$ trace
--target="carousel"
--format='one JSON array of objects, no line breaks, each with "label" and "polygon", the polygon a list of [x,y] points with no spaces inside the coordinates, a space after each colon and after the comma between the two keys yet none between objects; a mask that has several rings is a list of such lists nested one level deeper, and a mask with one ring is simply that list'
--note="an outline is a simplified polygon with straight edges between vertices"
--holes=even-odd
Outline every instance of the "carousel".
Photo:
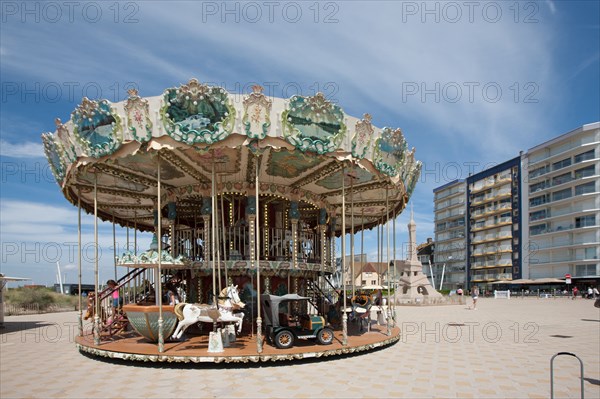
[{"label": "carousel", "polygon": [[[310,97],[296,96],[286,99],[266,97],[258,85],[248,94],[231,94],[222,88],[205,85],[192,78],[187,84],[165,90],[161,96],[143,98],[133,89],[126,100],[118,103],[84,98],[65,123],[56,118],[56,132],[42,135],[46,156],[64,197],[79,209],[79,276],[81,281],[81,211],[94,215],[95,257],[95,292],[87,297],[87,314],[79,313],[78,350],[95,355],[132,360],[180,362],[252,362],[323,357],[371,350],[397,342],[400,334],[388,305],[385,323],[358,331],[353,297],[354,287],[346,286],[346,274],[354,272],[354,256],[336,261],[336,237],[350,237],[350,255],[355,254],[354,237],[361,231],[376,228],[382,244],[387,236],[387,252],[379,249],[381,261],[390,262],[390,223],[405,207],[420,175],[421,163],[416,161],[400,129],[374,127],[368,114],[359,119],[346,114],[320,93]],[[115,277],[105,288],[98,276],[98,221],[113,223],[113,240],[116,228],[126,229],[126,251],[115,254]],[[137,234],[151,232],[143,247]],[[346,239],[341,240],[341,254],[346,254]]]}]

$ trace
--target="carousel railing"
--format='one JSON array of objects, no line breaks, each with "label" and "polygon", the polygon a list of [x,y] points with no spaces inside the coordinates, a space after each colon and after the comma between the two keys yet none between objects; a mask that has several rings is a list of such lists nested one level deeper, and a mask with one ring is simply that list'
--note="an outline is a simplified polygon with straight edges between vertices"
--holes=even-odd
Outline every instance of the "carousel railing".
[{"label": "carousel railing", "polygon": [[[268,235],[269,242],[268,251],[268,258],[272,260],[281,261],[290,261],[294,258],[292,257],[293,249],[293,235],[291,229],[275,228],[268,228]],[[321,246],[318,234],[310,230],[298,230],[297,257],[298,262],[317,263],[321,260],[319,256]]]},{"label": "carousel railing", "polygon": [[[225,260],[240,260],[249,259],[249,232],[247,226],[231,226],[225,228]],[[222,228],[219,231],[222,238]]]},{"label": "carousel railing", "polygon": [[202,229],[196,228],[178,228],[175,232],[173,251],[173,256],[176,257],[181,255],[193,261],[200,261],[204,259],[204,233]]},{"label": "carousel railing", "polygon": [[[293,261],[293,237],[291,229],[279,228],[260,228],[260,258],[276,261]],[[217,230],[219,241],[221,258],[228,261],[243,260],[249,260],[250,253],[249,246],[250,239],[247,226],[230,226],[225,228],[224,235],[222,227]],[[181,255],[193,261],[204,261],[205,249],[204,230],[199,228],[177,228],[175,232],[173,250],[173,257]],[[321,244],[319,234],[311,230],[298,230],[297,257],[297,262],[320,263]]]}]

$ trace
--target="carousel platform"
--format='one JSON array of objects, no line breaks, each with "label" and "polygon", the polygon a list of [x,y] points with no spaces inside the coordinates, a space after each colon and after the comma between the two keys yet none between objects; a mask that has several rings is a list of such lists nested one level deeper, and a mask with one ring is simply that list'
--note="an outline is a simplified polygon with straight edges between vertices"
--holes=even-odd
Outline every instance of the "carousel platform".
[{"label": "carousel platform", "polygon": [[331,345],[320,345],[311,340],[300,341],[293,347],[289,349],[278,349],[265,341],[262,354],[258,354],[256,350],[256,338],[249,335],[241,336],[221,353],[208,353],[208,335],[193,336],[184,342],[174,341],[168,341],[164,344],[165,349],[163,353],[158,353],[157,344],[149,341],[134,332],[128,332],[118,337],[104,337],[100,345],[94,345],[92,334],[75,337],[76,345],[79,351],[94,356],[136,362],[195,363],[236,363],[289,362],[300,361],[304,359],[319,358],[323,360],[347,355],[367,352],[395,344],[400,338],[400,327],[394,327],[388,337],[386,326],[372,325],[371,331],[359,333],[356,325],[349,323],[348,328],[348,346],[342,346],[342,330],[335,331],[335,339]]}]

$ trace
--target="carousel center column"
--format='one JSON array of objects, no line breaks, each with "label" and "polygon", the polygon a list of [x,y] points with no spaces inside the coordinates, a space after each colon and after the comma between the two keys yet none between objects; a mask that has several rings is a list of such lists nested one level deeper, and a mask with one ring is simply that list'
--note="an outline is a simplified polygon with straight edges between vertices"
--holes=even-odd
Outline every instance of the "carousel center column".
[{"label": "carousel center column", "polygon": [[[210,236],[211,226],[212,203],[210,197],[202,197],[202,207],[201,211],[203,222],[203,264],[208,266],[208,263],[212,256],[211,249],[211,234]],[[204,303],[203,280],[201,273],[198,279],[198,303]],[[207,304],[210,301],[206,301]]]},{"label": "carousel center column", "polygon": [[[292,251],[291,251],[293,270],[297,273],[298,267],[298,224],[300,215],[299,214],[298,201],[290,201],[290,207],[289,214],[291,227],[292,247]],[[294,292],[300,295],[299,288],[299,284],[298,277],[294,277]],[[292,304],[295,313],[298,313],[300,304],[297,301]]]},{"label": "carousel center column", "polygon": [[[319,212],[319,239],[321,244],[320,247],[321,252],[320,255],[321,263],[320,267],[321,271],[321,291],[326,292],[327,288],[325,278],[325,272],[327,252],[326,232],[327,228],[326,221],[327,223],[327,213],[325,208],[321,208]],[[325,299],[324,297],[321,305],[323,313],[326,313],[325,304]]]}]

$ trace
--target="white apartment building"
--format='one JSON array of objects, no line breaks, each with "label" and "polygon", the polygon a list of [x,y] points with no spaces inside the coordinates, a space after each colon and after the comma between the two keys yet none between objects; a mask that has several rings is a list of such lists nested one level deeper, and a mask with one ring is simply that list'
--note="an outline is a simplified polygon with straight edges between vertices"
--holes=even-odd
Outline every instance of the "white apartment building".
[{"label": "white apartment building", "polygon": [[[435,234],[435,245],[433,270],[435,287],[439,288],[443,273],[443,288],[450,289],[455,289],[460,286],[465,288],[466,277],[466,182],[462,180],[456,180],[435,189],[434,190]],[[428,269],[426,274],[430,275]]]},{"label": "white apartment building", "polygon": [[574,284],[597,284],[600,277],[600,264],[598,260],[600,244],[600,122],[588,124],[528,150],[521,158],[524,179],[522,200],[523,222],[522,237],[523,247],[523,277],[531,279],[549,277],[564,278],[565,274],[571,274]]}]

